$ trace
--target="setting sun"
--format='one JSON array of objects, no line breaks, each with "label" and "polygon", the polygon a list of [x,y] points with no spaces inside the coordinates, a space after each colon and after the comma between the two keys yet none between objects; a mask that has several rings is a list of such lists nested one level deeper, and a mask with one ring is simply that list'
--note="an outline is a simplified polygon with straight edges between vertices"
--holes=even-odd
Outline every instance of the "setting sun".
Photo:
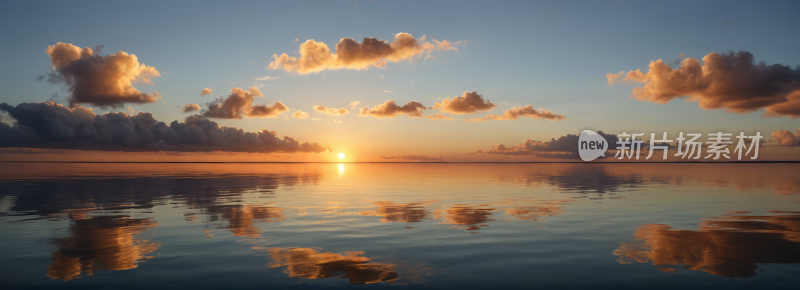
[{"label": "setting sun", "polygon": [[345,158],[345,154],[343,153],[339,153],[338,156],[340,158]]}]

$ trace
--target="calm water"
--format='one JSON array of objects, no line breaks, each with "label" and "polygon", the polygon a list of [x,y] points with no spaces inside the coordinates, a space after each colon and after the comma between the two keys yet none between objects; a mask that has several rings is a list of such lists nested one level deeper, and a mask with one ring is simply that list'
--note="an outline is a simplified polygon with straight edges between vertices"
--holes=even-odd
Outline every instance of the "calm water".
[{"label": "calm water", "polygon": [[800,286],[800,164],[252,164],[44,164],[0,163],[0,284],[5,288],[146,288],[151,289],[244,287],[251,288],[382,287],[459,288],[517,287],[522,288],[701,288],[750,289],[756,287],[796,289]]}]

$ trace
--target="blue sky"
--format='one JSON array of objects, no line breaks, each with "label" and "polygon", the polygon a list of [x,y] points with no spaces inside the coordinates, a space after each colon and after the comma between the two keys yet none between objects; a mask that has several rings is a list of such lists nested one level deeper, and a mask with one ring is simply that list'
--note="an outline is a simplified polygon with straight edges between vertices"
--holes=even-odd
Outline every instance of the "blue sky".
[{"label": "blue sky", "polygon": [[[63,105],[68,94],[57,85],[34,81],[37,76],[47,73],[50,61],[44,49],[60,41],[83,47],[104,46],[103,55],[123,51],[137,55],[139,62],[159,69],[163,76],[153,79],[154,85],[135,84],[143,92],[157,91],[164,97],[157,103],[131,106],[136,111],[151,112],[160,121],[182,120],[186,115],[177,108],[188,103],[206,103],[234,88],[263,83],[264,100],[280,101],[292,109],[305,111],[322,121],[288,119],[287,114],[278,119],[217,120],[221,124],[256,131],[266,128],[300,140],[314,140],[340,147],[352,147],[354,143],[373,154],[411,154],[424,151],[426,155],[459,154],[500,144],[516,145],[527,139],[544,141],[591,126],[614,134],[626,129],[650,132],[693,130],[758,130],[767,135],[776,130],[797,130],[800,120],[786,117],[762,118],[763,111],[746,114],[726,113],[722,110],[704,110],[679,100],[664,105],[630,99],[632,84],[609,85],[604,74],[646,68],[651,60],[676,61],[680,54],[699,59],[711,52],[750,51],[758,61],[795,66],[800,64],[799,4],[792,1],[662,1],[360,1],[355,5],[349,1],[239,1],[227,2],[193,1],[31,1],[4,4],[0,12],[0,64],[0,101],[12,104],[48,100],[57,91]],[[385,69],[351,70],[330,70],[308,75],[293,75],[284,71],[267,69],[272,53],[295,55],[299,44],[311,38],[332,47],[344,36],[360,41],[364,36],[390,40],[398,32],[450,41],[467,40],[457,51],[433,51],[433,59],[388,64]],[[527,104],[566,116],[566,121],[550,121],[524,118],[516,121],[473,123],[405,118],[368,120],[353,113],[337,118],[313,112],[311,106],[345,107],[355,100],[372,107],[392,98],[400,104],[414,100],[431,107],[438,98],[458,96],[465,91],[476,91],[500,106],[493,111],[466,117],[473,118]],[[202,88],[214,88],[213,96],[199,96]],[[280,76],[278,80],[255,81],[262,76]],[[342,124],[327,124],[336,119]]]}]

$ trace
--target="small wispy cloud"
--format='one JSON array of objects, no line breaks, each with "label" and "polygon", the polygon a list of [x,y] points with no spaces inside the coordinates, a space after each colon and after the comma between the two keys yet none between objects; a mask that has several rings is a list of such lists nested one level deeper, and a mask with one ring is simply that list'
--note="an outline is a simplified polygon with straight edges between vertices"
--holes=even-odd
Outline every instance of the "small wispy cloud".
[{"label": "small wispy cloud", "polygon": [[279,76],[262,76],[264,77],[255,78],[255,80],[277,80],[281,77]]},{"label": "small wispy cloud", "polygon": [[383,91],[386,93],[395,93],[393,91],[385,90]]}]

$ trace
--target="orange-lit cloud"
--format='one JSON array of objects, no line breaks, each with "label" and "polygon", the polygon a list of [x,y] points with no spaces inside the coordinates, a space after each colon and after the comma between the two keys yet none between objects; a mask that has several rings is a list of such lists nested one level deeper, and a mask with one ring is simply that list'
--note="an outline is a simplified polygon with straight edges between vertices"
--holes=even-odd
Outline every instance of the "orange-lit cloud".
[{"label": "orange-lit cloud", "polygon": [[469,114],[481,111],[490,110],[498,106],[485,99],[475,91],[471,92],[465,91],[461,96],[443,99],[439,102],[435,103],[432,109],[439,109],[446,113],[457,114]]},{"label": "orange-lit cloud", "polygon": [[777,140],[781,146],[800,146],[800,130],[799,128],[795,134],[787,130],[779,130],[775,132],[771,133],[771,136]]},{"label": "orange-lit cloud", "polygon": [[212,93],[212,89],[208,88],[204,88],[203,90],[202,88],[200,95],[202,96],[207,95],[211,95]]},{"label": "orange-lit cloud", "polygon": [[446,116],[440,113],[436,113],[435,115],[426,115],[425,117],[429,119],[438,120],[454,120],[454,118]]},{"label": "orange-lit cloud", "polygon": [[339,116],[348,114],[349,112],[346,108],[342,108],[338,109],[334,108],[329,108],[325,106],[319,105],[312,107],[317,111],[326,114],[335,116]]},{"label": "orange-lit cloud", "polygon": [[249,132],[233,127],[222,126],[199,115],[186,117],[183,122],[173,121],[168,125],[153,118],[152,114],[144,112],[131,116],[121,112],[111,112],[100,115],[94,113],[92,109],[80,107],[69,108],[53,102],[39,103],[22,103],[16,106],[0,103],[0,111],[4,111],[17,120],[12,126],[0,122],[0,147],[15,147],[115,151],[172,151],[195,152],[223,151],[236,152],[325,152],[327,148],[315,142],[309,143],[301,143],[288,136],[278,138],[276,132],[264,129],[260,132]]},{"label": "orange-lit cloud", "polygon": [[293,118],[298,119],[307,119],[309,118],[309,114],[306,112],[300,111],[296,111],[292,116]]},{"label": "orange-lit cloud", "polygon": [[778,64],[767,65],[763,62],[755,63],[751,52],[739,51],[720,54],[712,52],[704,57],[702,65],[698,59],[687,58],[682,61],[679,68],[675,69],[661,60],[651,61],[648,72],[644,73],[640,70],[630,71],[623,77],[624,72],[606,75],[609,83],[615,83],[621,80],[644,83],[641,87],[634,88],[631,97],[644,101],[665,104],[676,98],[688,97],[687,101],[696,101],[701,109],[726,109],[726,112],[746,113],[765,108],[765,117],[788,116],[794,118],[800,117],[800,69]]},{"label": "orange-lit cloud", "polygon": [[247,91],[237,87],[232,89],[228,97],[225,98],[221,97],[214,101],[207,104],[208,110],[203,113],[204,116],[212,118],[231,119],[241,119],[245,116],[251,118],[275,118],[282,113],[289,109],[279,101],[271,106],[262,105],[252,106],[255,97],[263,97],[263,95],[256,87],[252,87]]},{"label": "orange-lit cloud", "polygon": [[523,107],[515,107],[505,111],[502,116],[496,114],[484,116],[483,118],[473,119],[466,119],[467,122],[482,122],[492,120],[517,120],[521,117],[526,117],[538,119],[557,120],[565,120],[566,118],[562,115],[557,115],[548,110],[543,109],[535,110],[532,106],[528,105]]},{"label": "orange-lit cloud", "polygon": [[444,51],[449,50],[458,50],[453,46],[466,43],[442,41],[425,42],[425,36],[417,39],[407,33],[399,33],[394,36],[394,41],[390,43],[374,38],[364,38],[361,44],[350,38],[342,38],[336,46],[336,54],[332,53],[329,47],[324,42],[316,42],[312,38],[299,46],[300,57],[291,57],[286,54],[271,56],[275,59],[269,64],[268,69],[281,69],[293,73],[305,74],[319,72],[325,70],[350,69],[360,70],[367,69],[371,66],[382,68],[386,67],[387,62],[399,62],[405,60],[410,60],[421,55],[429,55],[434,50]]},{"label": "orange-lit cloud", "polygon": [[394,265],[383,264],[371,262],[370,258],[359,256],[365,253],[355,251],[338,254],[327,252],[319,252],[310,248],[271,248],[269,251],[273,260],[270,264],[271,267],[288,267],[285,271],[289,277],[307,279],[315,279],[337,277],[348,280],[352,284],[367,284],[393,281],[398,278],[398,274],[393,270]]},{"label": "orange-lit cloud", "polygon": [[410,117],[422,117],[423,111],[427,109],[425,106],[415,101],[410,101],[402,106],[397,106],[394,100],[390,100],[380,105],[376,105],[371,109],[368,107],[362,107],[359,113],[359,116],[373,116],[379,118],[389,118],[396,117],[400,115],[406,114]]},{"label": "orange-lit cloud", "polygon": [[200,105],[196,104],[188,104],[182,107],[182,112],[186,113],[189,112],[200,111],[201,109]]},{"label": "orange-lit cloud", "polygon": [[[66,85],[70,92],[69,101],[70,107],[85,104],[103,107],[122,107],[126,103],[153,103],[162,97],[156,91],[151,94],[143,93],[133,87],[132,83],[138,82],[151,85],[151,78],[160,76],[160,72],[154,68],[140,63],[135,55],[120,51],[115,54],[104,56],[99,56],[99,49],[83,48],[67,43],[59,43],[47,47],[46,53],[50,56],[52,72],[46,75],[47,81],[55,84],[62,83]],[[40,76],[38,80],[44,80],[46,76]]]},{"label": "orange-lit cloud", "polygon": [[442,161],[444,160],[440,157],[434,157],[423,155],[403,155],[395,157],[396,156],[385,156],[381,155],[380,157],[381,159],[390,160],[399,160],[420,161]]},{"label": "orange-lit cloud", "polygon": [[351,107],[353,109],[354,109],[362,102],[358,101],[355,101],[351,103],[350,102],[349,107]]}]

